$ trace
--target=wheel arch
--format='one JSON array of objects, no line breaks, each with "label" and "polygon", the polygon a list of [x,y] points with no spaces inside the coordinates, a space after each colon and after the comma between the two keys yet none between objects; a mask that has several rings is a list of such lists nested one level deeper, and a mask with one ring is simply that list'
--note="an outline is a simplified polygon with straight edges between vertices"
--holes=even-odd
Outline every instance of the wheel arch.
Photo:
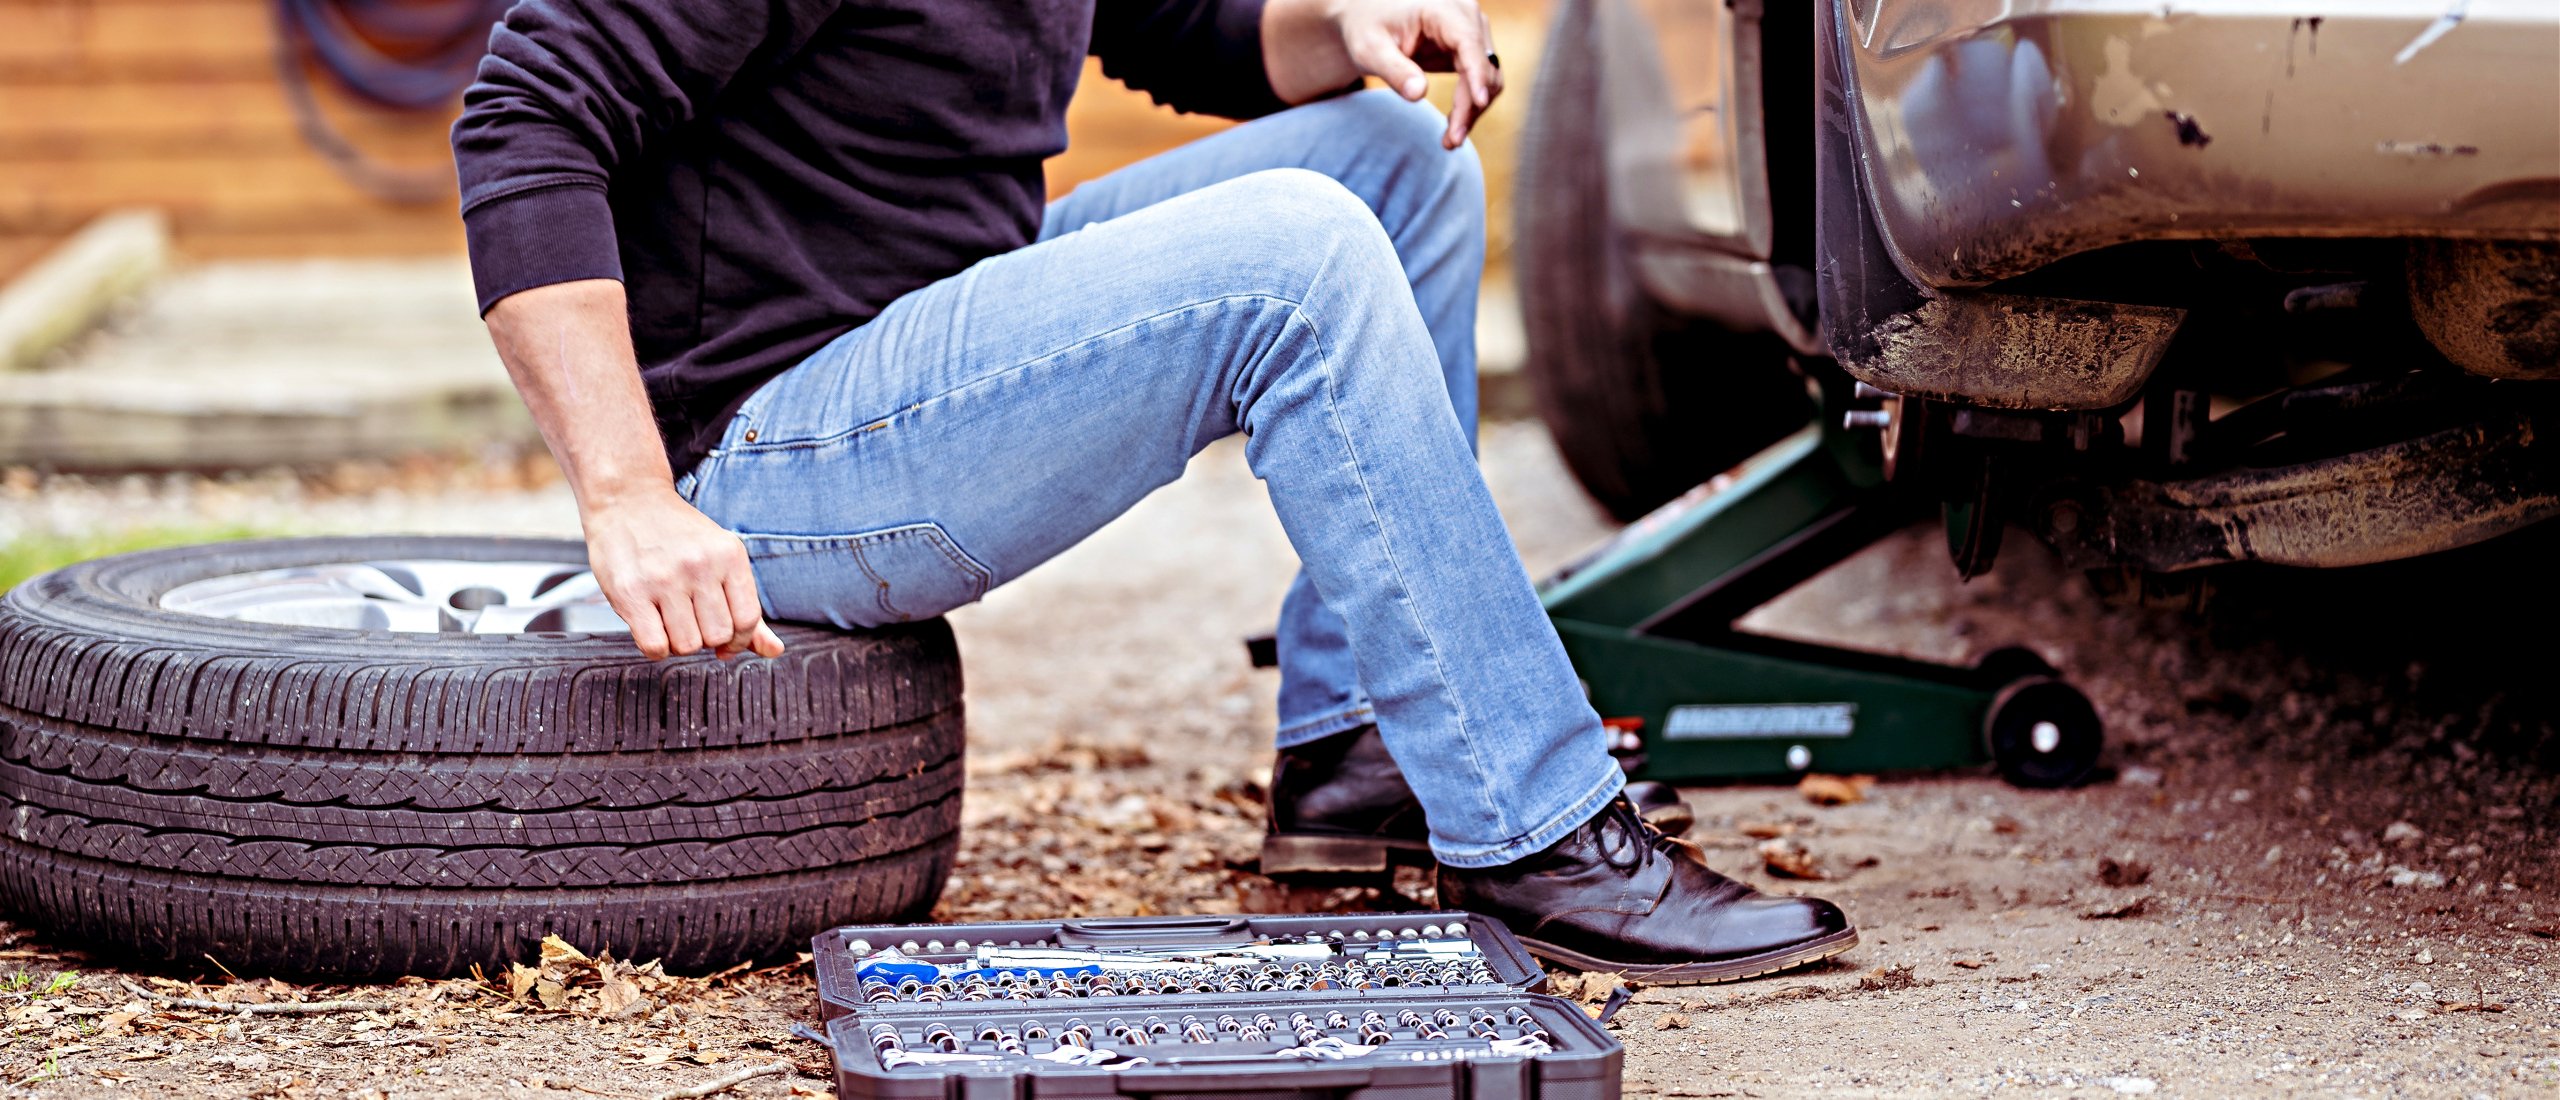
[{"label": "wheel arch", "polygon": [[1601,90],[1611,222],[1626,239],[1638,282],[1662,305],[1737,332],[1772,332],[1801,355],[1826,354],[1815,320],[1812,279],[1812,12],[1802,5],[1782,4],[1773,12],[1760,0],[1592,0],[1595,45],[1605,62]]}]

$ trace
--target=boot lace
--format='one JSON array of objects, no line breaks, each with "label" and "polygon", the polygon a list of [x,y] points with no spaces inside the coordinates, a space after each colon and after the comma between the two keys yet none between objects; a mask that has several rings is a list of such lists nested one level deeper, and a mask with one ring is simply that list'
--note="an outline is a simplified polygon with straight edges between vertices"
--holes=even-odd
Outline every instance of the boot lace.
[{"label": "boot lace", "polygon": [[1667,855],[1678,842],[1644,819],[1624,797],[1616,797],[1586,826],[1593,831],[1594,842],[1604,862],[1621,872],[1632,873],[1646,867],[1658,853]]}]

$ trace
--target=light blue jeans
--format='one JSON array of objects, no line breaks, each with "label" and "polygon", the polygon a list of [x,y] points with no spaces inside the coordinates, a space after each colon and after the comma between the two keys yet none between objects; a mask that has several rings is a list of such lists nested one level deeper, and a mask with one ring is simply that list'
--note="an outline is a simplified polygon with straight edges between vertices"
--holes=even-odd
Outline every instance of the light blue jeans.
[{"label": "light blue jeans", "polygon": [[1282,744],[1295,744],[1374,720],[1424,806],[1437,858],[1462,869],[1509,863],[1558,841],[1620,789],[1622,777],[1473,462],[1473,321],[1482,249],[1482,179],[1472,150],[1441,151],[1435,111],[1373,91],[1280,112],[1086,184],[1050,208],[1040,241],[913,292],[760,389],[678,490],[745,541],[770,615],[854,627],[940,615],[1055,556],[1179,475],[1199,449],[1237,431],[1304,566],[1282,610]]}]

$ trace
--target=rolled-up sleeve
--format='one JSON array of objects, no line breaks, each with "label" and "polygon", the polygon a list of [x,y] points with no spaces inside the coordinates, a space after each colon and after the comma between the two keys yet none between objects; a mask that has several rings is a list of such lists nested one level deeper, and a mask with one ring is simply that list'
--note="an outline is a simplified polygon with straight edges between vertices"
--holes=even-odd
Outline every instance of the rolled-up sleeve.
[{"label": "rolled-up sleeve", "polygon": [[451,134],[470,255],[481,310],[518,291],[560,282],[622,276],[608,191],[614,168],[637,157],[669,130],[686,125],[743,70],[789,56],[839,7],[839,0],[765,0],[759,3],[709,3],[696,0],[522,0],[495,29]]},{"label": "rolled-up sleeve", "polygon": [[1241,119],[1262,116],[1288,107],[1272,90],[1263,60],[1260,23],[1265,0],[1098,0],[1091,50],[1101,60],[1105,74],[1179,110]]}]

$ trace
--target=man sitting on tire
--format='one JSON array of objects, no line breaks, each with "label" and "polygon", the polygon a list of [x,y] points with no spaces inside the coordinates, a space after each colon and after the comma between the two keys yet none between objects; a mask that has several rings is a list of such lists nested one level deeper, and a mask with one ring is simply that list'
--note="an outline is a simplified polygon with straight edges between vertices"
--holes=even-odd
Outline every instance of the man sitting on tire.
[{"label": "man sitting on tire", "polygon": [[[1428,839],[1444,902],[1504,919],[1540,954],[1581,968],[1644,968],[1654,981],[1722,981],[1797,965],[1846,950],[1856,935],[1829,902],[1757,895],[1641,819],[1472,460],[1473,323],[1483,245],[1482,179],[1465,133],[1502,87],[1486,24],[1471,0],[751,0],[524,0],[495,32],[453,135],[479,301],[500,353],[574,487],[596,577],[649,656],[781,651],[763,616],[861,626],[939,615],[1048,560],[1180,473],[1194,452],[1237,431],[1305,567],[1283,608],[1279,818],[1288,836],[1362,847]],[[1180,108],[1257,120],[1086,184],[1044,211],[1042,161],[1065,148],[1064,110],[1089,51],[1116,77]],[[1427,68],[1460,74],[1450,118],[1420,104]],[[1369,75],[1394,90],[1351,93]]]}]

